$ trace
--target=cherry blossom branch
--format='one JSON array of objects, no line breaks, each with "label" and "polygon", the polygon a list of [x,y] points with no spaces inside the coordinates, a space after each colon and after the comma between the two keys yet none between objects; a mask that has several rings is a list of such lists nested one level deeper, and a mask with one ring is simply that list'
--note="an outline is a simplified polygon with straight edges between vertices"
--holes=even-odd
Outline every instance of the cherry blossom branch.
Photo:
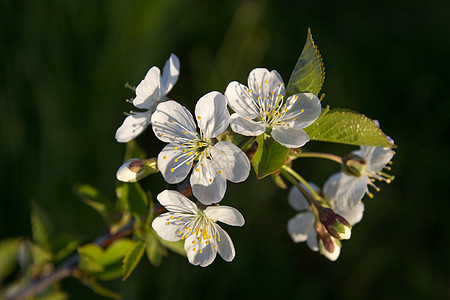
[{"label": "cherry blossom branch", "polygon": [[295,157],[303,158],[322,158],[334,161],[340,164],[342,164],[342,157],[335,155],[327,153],[313,152],[300,152],[302,153],[297,153],[296,152]]},{"label": "cherry blossom branch", "polygon": [[[74,275],[74,273],[78,268],[78,263],[80,258],[79,254],[75,254],[66,260],[50,274],[39,279],[31,281],[20,291],[12,295],[5,298],[5,300],[17,300],[28,299],[44,290],[54,283],[63,279]],[[130,221],[122,230],[114,234],[107,233],[95,239],[93,243],[103,248],[108,246],[118,239],[131,235],[134,231],[134,221]]]}]

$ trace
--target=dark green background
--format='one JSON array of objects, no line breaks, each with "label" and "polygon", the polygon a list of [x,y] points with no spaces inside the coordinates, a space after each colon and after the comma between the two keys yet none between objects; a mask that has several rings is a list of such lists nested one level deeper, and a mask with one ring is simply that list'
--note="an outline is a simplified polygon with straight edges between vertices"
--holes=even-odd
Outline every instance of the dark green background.
[{"label": "dark green background", "polygon": [[[344,242],[340,259],[333,263],[308,249],[305,244],[294,244],[286,232],[286,221],[296,213],[287,204],[286,191],[275,188],[268,179],[257,182],[253,173],[244,184],[230,184],[223,203],[239,208],[247,220],[243,229],[224,226],[233,238],[238,255],[231,264],[218,259],[208,268],[193,267],[183,258],[173,253],[156,269],[145,260],[124,284],[119,280],[106,284],[126,299],[259,297],[334,298],[440,298],[449,295],[449,204],[448,200],[449,108],[450,7],[448,1],[362,1],[335,3],[341,1],[284,1],[268,0],[209,2],[197,0],[107,1],[1,1],[0,6],[0,26],[1,176],[0,237],[30,236],[29,203],[35,201],[48,212],[58,233],[75,233],[86,243],[105,231],[100,216],[78,200],[71,190],[74,183],[90,183],[114,200],[115,172],[122,162],[125,146],[114,141],[114,133],[123,121],[123,112],[133,108],[123,100],[134,95],[123,84],[137,85],[152,65],[162,67],[172,51],[181,59],[181,76],[170,95],[193,111],[196,100],[211,90],[224,91],[230,80],[245,82],[249,72],[256,66],[279,70],[286,83],[302,49],[309,26],[324,59],[326,70],[324,106],[351,108],[379,120],[383,129],[398,145],[392,172],[397,177],[391,185],[384,184],[373,200],[367,199],[364,220],[353,229],[352,240]],[[339,167],[331,162],[303,159],[293,165],[301,174],[320,185]],[[74,279],[65,279],[62,288],[72,294],[72,299],[101,299]],[[148,131],[137,140],[153,157],[164,146]],[[354,148],[311,142],[306,148],[342,154]],[[158,174],[142,182],[156,194],[166,187]]]}]

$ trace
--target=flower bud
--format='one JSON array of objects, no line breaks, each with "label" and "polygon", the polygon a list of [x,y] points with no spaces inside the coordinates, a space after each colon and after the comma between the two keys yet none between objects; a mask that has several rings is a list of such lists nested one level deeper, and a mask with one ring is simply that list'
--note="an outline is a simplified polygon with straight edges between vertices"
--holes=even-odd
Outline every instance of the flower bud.
[{"label": "flower bud", "polygon": [[140,159],[134,158],[126,161],[118,170],[116,174],[116,178],[120,181],[125,182],[135,182],[144,178],[151,174],[157,173],[159,171],[157,168],[157,162],[156,158],[144,159]]},{"label": "flower bud", "polygon": [[362,176],[365,172],[367,165],[365,159],[357,155],[351,153],[343,157],[342,170],[345,174],[353,176],[358,177]]},{"label": "flower bud", "polygon": [[335,238],[342,240],[343,239],[350,239],[352,226],[350,224],[345,218],[340,215],[335,213],[332,209],[328,208],[321,207],[319,210],[319,218],[322,223],[325,227],[329,234]]},{"label": "flower bud", "polygon": [[317,235],[318,245],[320,253],[330,260],[335,261],[339,257],[341,248],[341,244],[339,240],[331,236],[324,227],[322,223],[316,221],[315,228]]}]

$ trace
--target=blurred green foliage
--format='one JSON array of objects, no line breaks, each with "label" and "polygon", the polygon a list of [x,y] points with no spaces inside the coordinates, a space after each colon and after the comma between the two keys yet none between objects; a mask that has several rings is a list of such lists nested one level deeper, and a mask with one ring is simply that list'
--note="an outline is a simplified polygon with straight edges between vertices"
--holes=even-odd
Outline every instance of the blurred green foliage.
[{"label": "blurred green foliage", "polygon": [[[286,233],[286,221],[296,213],[286,203],[287,192],[274,186],[269,177],[257,182],[254,173],[244,184],[230,184],[223,203],[238,208],[247,219],[244,228],[226,228],[235,243],[237,256],[231,264],[218,259],[206,269],[191,266],[185,258],[171,253],[156,269],[147,262],[141,263],[124,284],[120,279],[104,284],[127,299],[166,298],[294,297],[314,299],[327,297],[352,299],[365,298],[440,298],[450,295],[448,272],[450,257],[448,216],[449,206],[445,190],[450,148],[448,73],[450,48],[449,1],[363,1],[357,2],[249,0],[220,2],[188,0],[17,1],[7,0],[0,3],[0,96],[2,100],[1,141],[2,198],[0,210],[0,239],[35,235],[30,226],[30,204],[35,201],[52,221],[55,234],[77,234],[85,245],[105,230],[102,218],[71,191],[75,183],[87,183],[99,189],[107,199],[115,199],[115,172],[123,161],[125,146],[114,141],[114,133],[124,119],[122,112],[133,108],[123,100],[134,96],[123,83],[138,84],[152,65],[161,67],[172,52],[181,59],[181,73],[178,83],[169,95],[191,109],[202,95],[212,90],[224,91],[229,81],[235,80],[245,83],[248,73],[255,67],[276,68],[287,82],[305,41],[307,28],[311,27],[315,42],[322,54],[326,70],[323,105],[350,108],[379,120],[384,131],[395,139],[398,148],[392,171],[396,178],[371,200],[367,199],[364,219],[353,231],[352,240],[344,242],[341,257],[334,264],[309,250],[305,244],[294,244]],[[294,167],[309,180],[322,184],[328,175],[339,170],[336,164],[303,158],[295,162]],[[61,287],[75,299],[103,299],[73,279],[64,279]],[[156,155],[163,145],[148,131],[137,139],[147,153]],[[155,195],[167,186],[158,173],[143,180],[141,185]],[[316,142],[306,145],[311,150],[331,149],[340,155],[355,148]]]}]

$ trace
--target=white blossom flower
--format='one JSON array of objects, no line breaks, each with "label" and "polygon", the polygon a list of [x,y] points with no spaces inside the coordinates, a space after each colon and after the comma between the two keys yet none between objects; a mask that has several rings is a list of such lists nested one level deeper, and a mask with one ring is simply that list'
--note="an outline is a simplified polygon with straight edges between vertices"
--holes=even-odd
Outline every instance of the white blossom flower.
[{"label": "white blossom flower", "polygon": [[166,62],[161,76],[159,67],[154,66],[148,71],[145,77],[136,88],[136,96],[132,102],[134,106],[140,109],[147,110],[140,112],[131,112],[125,119],[122,125],[117,129],[115,137],[118,142],[125,143],[135,138],[144,131],[151,121],[151,116],[159,103],[166,100],[166,96],[173,87],[178,79],[180,67],[180,63],[178,57],[172,53],[170,57]]},{"label": "white blossom flower", "polygon": [[236,183],[244,181],[248,177],[250,169],[250,163],[245,153],[231,142],[227,141],[220,141],[215,143],[217,137],[227,129],[230,117],[227,107],[226,97],[218,92],[210,92],[198,100],[195,109],[195,116],[200,132],[197,132],[194,120],[190,112],[184,107],[174,101],[160,103],[152,117],[152,125],[154,133],[160,140],[169,143],[158,155],[158,167],[166,181],[171,184],[178,183],[185,179],[193,167],[193,171],[191,175],[190,180],[194,196],[203,204],[207,205],[221,201],[226,191],[226,180]]},{"label": "white blossom flower", "polygon": [[285,93],[285,88],[280,74],[274,70],[270,72],[264,68],[256,68],[249,74],[247,87],[235,81],[231,82],[227,87],[225,94],[228,100],[229,105],[235,112],[231,117],[230,124],[233,131],[246,136],[257,136],[271,129],[272,138],[282,145],[289,148],[294,148],[301,147],[310,140],[309,137],[303,129],[311,124],[317,119],[321,112],[321,106],[320,101],[313,93],[299,93],[284,99]]},{"label": "white blossom flower", "polygon": [[165,190],[157,196],[158,201],[169,211],[155,218],[152,224],[153,229],[157,232],[160,237],[168,241],[174,241],[185,240],[184,246],[189,262],[194,265],[198,265],[205,267],[211,264],[214,260],[217,253],[226,261],[229,262],[233,260],[235,256],[235,250],[230,236],[215,222],[219,221],[226,224],[234,226],[243,226],[245,222],[241,213],[234,208],[227,206],[210,206],[203,210],[197,207],[197,205],[181,194],[175,191]]},{"label": "white blossom flower", "polygon": [[[323,244],[324,242],[321,237],[321,235],[316,232],[315,222],[316,224],[316,218],[310,207],[309,203],[303,194],[296,187],[292,187],[288,196],[288,203],[296,210],[300,212],[288,221],[287,229],[293,241],[297,243],[306,241],[309,248],[313,251],[319,251],[321,248],[321,253],[326,257],[332,261],[334,261],[339,257],[341,245],[339,240],[331,236],[328,236],[328,243],[333,243],[326,248]],[[362,218],[364,210],[364,204],[360,203],[351,209],[343,210],[338,207],[336,196],[336,186],[334,181],[327,181],[324,186],[323,192],[327,197],[334,212],[342,216],[352,225],[354,225],[359,222]],[[312,188],[317,192],[320,190],[314,183],[309,183]],[[334,251],[327,251],[331,247]]]},{"label": "white blossom flower", "polygon": [[369,184],[378,191],[381,190],[374,184],[375,180],[384,181],[390,183],[393,177],[381,171],[384,169],[390,169],[387,165],[389,164],[395,152],[389,148],[368,146],[361,146],[360,149],[351,153],[362,158],[365,163],[360,166],[359,176],[348,174],[344,172],[335,173],[330,179],[336,184],[336,198],[339,199],[338,205],[343,209],[351,208],[358,204],[366,194],[371,198],[373,197],[368,188]]}]

